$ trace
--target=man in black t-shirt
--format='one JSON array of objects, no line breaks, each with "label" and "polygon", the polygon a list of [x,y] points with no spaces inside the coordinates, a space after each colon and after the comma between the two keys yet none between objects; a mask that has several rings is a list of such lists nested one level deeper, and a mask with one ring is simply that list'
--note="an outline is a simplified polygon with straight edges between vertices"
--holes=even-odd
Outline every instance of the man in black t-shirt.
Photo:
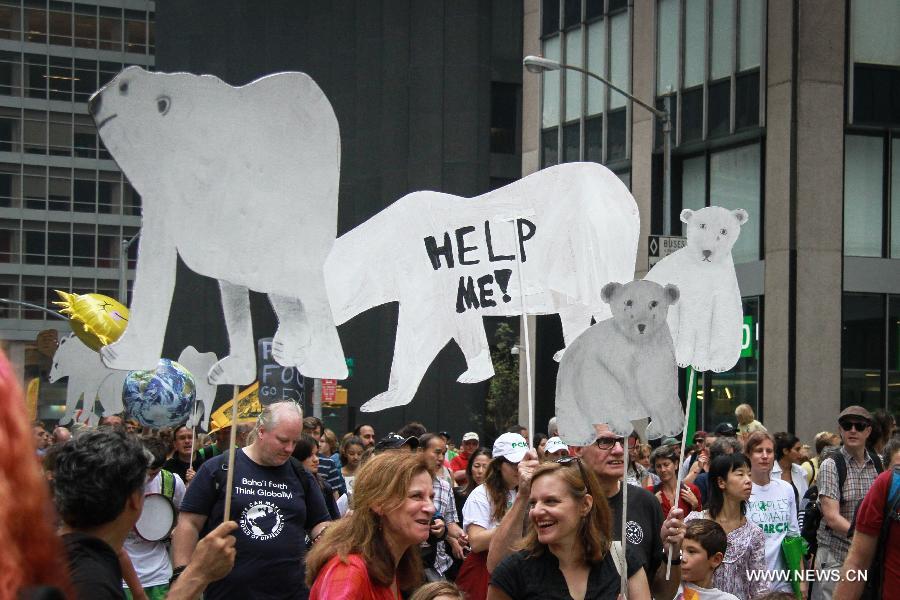
[{"label": "man in black t-shirt", "polygon": [[[234,569],[223,579],[209,586],[205,594],[206,600],[233,598],[294,599],[307,597],[308,591],[304,583],[305,538],[307,533],[313,541],[326,527],[329,516],[321,491],[305,471],[292,463],[289,458],[302,434],[302,410],[294,402],[278,402],[265,407],[258,420],[256,441],[248,447],[236,450],[232,495],[232,517],[240,525],[235,532],[237,556]],[[198,539],[223,521],[226,479],[227,453],[207,460],[198,471],[183,500],[178,525],[173,535],[173,561],[176,570],[185,563]]]}]

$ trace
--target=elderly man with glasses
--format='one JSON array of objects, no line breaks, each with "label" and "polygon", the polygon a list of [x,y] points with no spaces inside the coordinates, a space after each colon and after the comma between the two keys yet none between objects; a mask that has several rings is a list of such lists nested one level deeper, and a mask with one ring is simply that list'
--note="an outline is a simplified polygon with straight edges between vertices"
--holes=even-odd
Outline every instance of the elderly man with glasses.
[{"label": "elderly man with glasses", "polygon": [[[850,545],[849,532],[854,513],[881,470],[880,460],[876,461],[866,450],[866,441],[871,433],[872,415],[862,406],[850,406],[843,410],[837,419],[843,444],[840,450],[822,461],[818,477],[819,499],[822,518],[817,534],[817,551],[815,561],[815,569],[839,569],[845,560]],[[831,600],[837,581],[823,581],[814,583],[812,598],[819,600]]]},{"label": "elderly man with glasses", "polygon": [[[675,597],[681,579],[680,566],[680,549],[684,533],[683,510],[675,508],[664,518],[659,502],[652,493],[641,487],[629,485],[628,493],[627,522],[625,536],[628,548],[636,552],[643,564],[654,598],[670,599]],[[597,437],[594,443],[580,449],[579,456],[585,467],[593,470],[606,496],[613,519],[613,540],[621,540],[623,500],[622,483],[625,473],[625,448],[638,443],[635,437],[624,438],[615,434],[605,424],[597,425]],[[512,545],[521,538],[524,521],[527,517],[527,500],[514,502],[493,537],[487,562],[489,571],[511,552]],[[532,471],[537,465],[537,455],[531,450],[519,464],[520,471]],[[669,544],[675,545],[670,579],[666,580],[666,553]],[[518,498],[528,499],[530,489],[524,489],[521,477]]]}]

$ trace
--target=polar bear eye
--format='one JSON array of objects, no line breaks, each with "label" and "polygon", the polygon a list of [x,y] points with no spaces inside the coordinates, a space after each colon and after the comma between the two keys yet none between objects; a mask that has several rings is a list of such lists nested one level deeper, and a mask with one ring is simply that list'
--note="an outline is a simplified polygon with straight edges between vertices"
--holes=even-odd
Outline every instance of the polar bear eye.
[{"label": "polar bear eye", "polygon": [[158,112],[163,115],[167,114],[169,110],[171,103],[171,99],[167,96],[161,96],[157,98],[157,104]]},{"label": "polar bear eye", "polygon": [[704,223],[700,223],[699,226],[700,229],[706,229],[706,224]]},{"label": "polar bear eye", "polygon": [[122,81],[119,85],[119,91],[121,95],[127,95],[129,86],[127,81]]},{"label": "polar bear eye", "polygon": [[720,230],[720,234],[724,236],[725,235],[727,235],[727,229],[723,228]]},{"label": "polar bear eye", "polygon": [[632,300],[628,300],[625,302],[625,306],[627,307],[631,307],[633,304]]},{"label": "polar bear eye", "polygon": [[654,300],[650,302],[650,307],[651,309],[656,307],[658,306],[658,302]]}]

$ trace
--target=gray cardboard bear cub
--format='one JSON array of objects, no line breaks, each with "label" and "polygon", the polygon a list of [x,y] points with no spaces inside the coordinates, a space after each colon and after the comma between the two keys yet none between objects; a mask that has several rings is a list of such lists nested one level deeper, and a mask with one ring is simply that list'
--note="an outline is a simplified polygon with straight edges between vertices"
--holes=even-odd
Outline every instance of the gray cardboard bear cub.
[{"label": "gray cardboard bear cub", "polygon": [[633,429],[632,420],[650,417],[652,421],[646,435],[652,439],[682,432],[684,422],[683,411],[677,393],[677,369],[673,342],[667,323],[668,308],[679,300],[679,289],[675,286],[639,280],[624,284],[613,282],[603,286],[601,298],[610,305],[613,316],[592,326],[569,345],[561,360],[556,386],[556,413],[561,438],[569,445],[588,445],[596,439],[596,425],[605,424],[619,435],[628,436]]}]

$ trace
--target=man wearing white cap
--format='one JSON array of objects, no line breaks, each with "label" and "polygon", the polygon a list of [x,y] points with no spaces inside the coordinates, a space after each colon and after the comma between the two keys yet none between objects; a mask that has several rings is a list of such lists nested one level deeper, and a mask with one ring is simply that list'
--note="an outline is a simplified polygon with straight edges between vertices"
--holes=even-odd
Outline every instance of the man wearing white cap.
[{"label": "man wearing white cap", "polygon": [[545,447],[545,461],[551,462],[569,455],[569,448],[558,436],[549,438]]},{"label": "man wearing white cap", "polygon": [[457,484],[464,486],[467,482],[466,470],[468,466],[469,459],[473,452],[478,449],[480,441],[478,434],[475,432],[468,432],[463,435],[462,440],[462,447],[460,453],[450,462],[450,469]]}]

